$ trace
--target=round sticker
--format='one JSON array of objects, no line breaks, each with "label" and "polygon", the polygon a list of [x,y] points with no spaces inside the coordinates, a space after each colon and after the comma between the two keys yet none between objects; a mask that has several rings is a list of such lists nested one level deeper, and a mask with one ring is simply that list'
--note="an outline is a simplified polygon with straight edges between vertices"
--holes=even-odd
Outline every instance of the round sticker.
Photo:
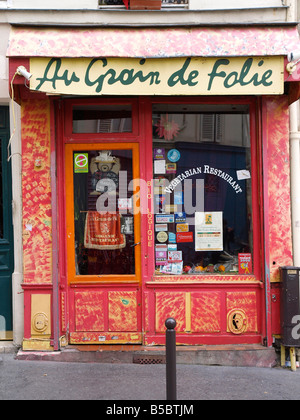
[{"label": "round sticker", "polygon": [[162,231],[157,234],[157,238],[158,242],[163,243],[167,241],[168,240],[168,236],[167,232]]},{"label": "round sticker", "polygon": [[176,149],[171,149],[168,153],[168,155],[167,156],[169,161],[174,163],[175,162],[179,161],[179,160],[181,156],[180,152]]}]

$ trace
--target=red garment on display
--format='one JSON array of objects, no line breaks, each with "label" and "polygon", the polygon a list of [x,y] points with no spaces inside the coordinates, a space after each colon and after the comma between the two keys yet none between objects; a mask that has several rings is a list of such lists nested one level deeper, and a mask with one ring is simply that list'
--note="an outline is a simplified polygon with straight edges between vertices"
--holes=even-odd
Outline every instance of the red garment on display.
[{"label": "red garment on display", "polygon": [[117,213],[107,213],[101,214],[96,211],[89,211],[86,217],[84,237],[84,244],[85,248],[93,249],[106,250],[112,250],[124,248],[126,245],[126,240],[125,235],[121,234],[121,224],[120,215]]}]

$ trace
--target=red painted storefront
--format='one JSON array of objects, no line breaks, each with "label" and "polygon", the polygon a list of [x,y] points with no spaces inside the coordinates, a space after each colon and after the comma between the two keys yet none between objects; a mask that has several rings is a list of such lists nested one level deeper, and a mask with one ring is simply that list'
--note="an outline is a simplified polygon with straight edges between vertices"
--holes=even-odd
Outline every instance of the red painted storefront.
[{"label": "red painted storefront", "polygon": [[[114,344],[125,343],[151,345],[164,344],[165,318],[174,317],[177,322],[177,343],[189,345],[259,343],[271,346],[274,335],[279,334],[278,288],[279,284],[279,267],[293,264],[291,232],[290,199],[289,105],[298,95],[298,82],[285,72],[285,92],[280,94],[214,95],[121,95],[82,95],[68,96],[28,90],[21,75],[14,78],[14,96],[21,106],[24,283],[25,315],[24,349],[56,349],[67,344]],[[182,154],[175,167],[166,166],[172,180],[184,173],[188,179],[198,169],[202,182],[204,200],[212,207],[197,210],[197,215],[222,213],[223,220],[235,202],[235,232],[240,231],[239,250],[236,239],[231,241],[231,260],[224,264],[214,259],[217,251],[209,252],[195,223],[175,223],[175,208],[156,212],[152,210],[159,182],[168,171],[157,169],[174,161],[155,157],[159,146],[167,154],[173,148]],[[9,50],[11,79],[20,64],[29,69],[31,57],[66,57],[78,60],[82,57],[108,57],[102,42],[97,43],[99,32],[89,31],[83,39],[81,30],[74,30],[73,35],[78,41],[72,52],[67,46],[72,30],[37,30],[24,28],[13,31]],[[294,29],[273,28],[268,37],[258,27],[247,30],[213,29],[214,42],[211,46],[195,44],[200,33],[183,30],[186,49],[183,56],[196,56],[226,57],[226,41],[233,47],[230,56],[286,56],[287,42],[299,43]],[[115,245],[108,245],[110,236],[103,245],[87,245],[87,224],[100,219],[96,214],[95,200],[99,198],[99,190],[84,192],[95,172],[103,178],[103,162],[109,165],[110,179],[114,179],[125,168],[131,184],[132,202],[124,199],[126,213],[108,220],[113,224]],[[133,31],[124,31],[127,57],[156,57],[161,46],[159,34],[149,29],[135,45]],[[215,127],[227,127],[221,140],[215,136],[212,143],[186,139],[189,129],[199,116],[202,126],[206,115],[214,115]],[[95,111],[122,116],[131,127],[114,131],[82,129],[82,121],[87,121]],[[168,33],[173,41],[161,58],[170,59],[183,48],[183,40],[175,44],[181,34],[170,29]],[[111,56],[123,58],[125,49],[113,43],[114,35],[109,30],[102,33],[109,42]],[[174,115],[172,139],[160,136],[158,129],[169,115]],[[239,178],[233,183],[232,174],[217,169],[222,164],[235,171],[245,169],[252,175]],[[250,270],[241,272],[237,257],[242,253],[251,258]],[[231,118],[243,126],[243,148],[238,133],[233,141]],[[170,264],[165,258],[178,250],[180,259]],[[77,157],[88,160],[87,166],[81,169],[75,163]],[[239,42],[231,43],[233,39],[249,39],[243,53]],[[213,274],[205,271],[207,263],[215,261]],[[239,186],[244,190],[243,201],[236,201]],[[227,197],[219,204],[218,192],[226,190]],[[92,163],[102,166],[91,175]],[[95,45],[92,56],[88,46],[92,39]],[[223,257],[225,248],[219,246],[218,257]],[[229,150],[232,164],[225,164]],[[163,264],[158,258],[159,249],[162,253]],[[130,221],[123,223],[130,212]],[[216,50],[222,43],[224,51]],[[175,140],[170,147],[165,144]],[[162,222],[156,217],[162,214]],[[257,42],[250,42],[253,36]]]}]

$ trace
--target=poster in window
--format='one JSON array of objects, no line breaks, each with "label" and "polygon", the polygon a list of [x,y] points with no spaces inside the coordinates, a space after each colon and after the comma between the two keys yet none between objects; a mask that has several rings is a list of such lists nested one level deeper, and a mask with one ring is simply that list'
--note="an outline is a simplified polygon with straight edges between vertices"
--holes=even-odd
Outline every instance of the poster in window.
[{"label": "poster in window", "polygon": [[195,212],[195,251],[223,251],[223,212]]},{"label": "poster in window", "polygon": [[154,156],[154,160],[165,160],[165,149],[163,148],[155,148],[153,152]]},{"label": "poster in window", "polygon": [[251,253],[239,253],[238,256],[239,270],[239,274],[252,274],[252,257]]}]

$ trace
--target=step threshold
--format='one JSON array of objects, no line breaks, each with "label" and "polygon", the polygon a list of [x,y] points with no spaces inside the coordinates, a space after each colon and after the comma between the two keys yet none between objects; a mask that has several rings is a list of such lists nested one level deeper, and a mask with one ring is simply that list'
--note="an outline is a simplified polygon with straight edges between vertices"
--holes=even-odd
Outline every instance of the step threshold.
[{"label": "step threshold", "polygon": [[[70,345],[57,352],[29,351],[19,351],[16,356],[18,360],[67,362],[88,363],[124,363],[147,364],[166,364],[165,350],[165,346],[160,346],[116,345],[112,346],[108,345],[94,345],[78,346]],[[249,345],[188,346],[176,346],[176,364],[186,364],[222,366],[251,367],[266,367],[270,368],[278,365],[278,357],[274,348],[269,348],[258,345]]]}]

